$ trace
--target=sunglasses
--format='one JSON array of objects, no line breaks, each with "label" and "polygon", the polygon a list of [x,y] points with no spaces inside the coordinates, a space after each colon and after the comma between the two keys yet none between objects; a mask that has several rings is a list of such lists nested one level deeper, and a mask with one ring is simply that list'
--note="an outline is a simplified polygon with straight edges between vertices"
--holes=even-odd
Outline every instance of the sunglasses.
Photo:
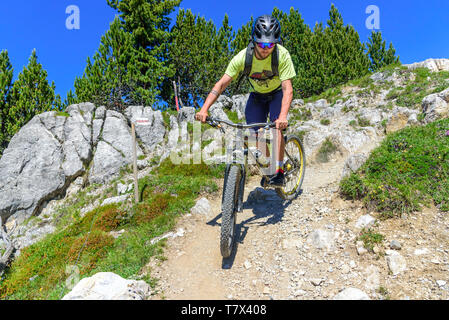
[{"label": "sunglasses", "polygon": [[270,49],[274,47],[275,45],[275,43],[262,43],[258,42],[257,44],[259,48],[265,49],[266,48]]}]

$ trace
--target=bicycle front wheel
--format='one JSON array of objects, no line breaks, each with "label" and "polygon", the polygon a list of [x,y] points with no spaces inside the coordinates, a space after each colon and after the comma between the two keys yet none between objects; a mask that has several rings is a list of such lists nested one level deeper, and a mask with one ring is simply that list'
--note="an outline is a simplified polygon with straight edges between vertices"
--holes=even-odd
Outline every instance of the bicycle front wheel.
[{"label": "bicycle front wheel", "polygon": [[240,185],[240,181],[242,178],[240,165],[232,165],[229,171],[224,191],[222,207],[222,217],[220,241],[220,248],[223,258],[228,258],[232,253],[235,242],[236,213],[238,205],[238,198]]},{"label": "bicycle front wheel", "polygon": [[306,164],[304,149],[300,139],[296,135],[291,135],[286,138],[285,149],[284,165],[285,177],[285,186],[281,188],[277,188],[276,191],[281,198],[285,200],[290,200],[295,198],[299,192],[301,188],[303,182],[305,171],[305,162]]}]

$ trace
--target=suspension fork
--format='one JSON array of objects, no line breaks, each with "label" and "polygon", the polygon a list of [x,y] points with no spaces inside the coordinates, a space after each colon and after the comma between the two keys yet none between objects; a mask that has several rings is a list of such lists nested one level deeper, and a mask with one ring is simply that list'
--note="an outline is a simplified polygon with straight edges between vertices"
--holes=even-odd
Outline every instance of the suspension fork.
[{"label": "suspension fork", "polygon": [[[244,188],[246,180],[246,167],[244,164],[232,163],[226,165],[225,173],[223,191],[224,189],[225,191],[227,186],[229,173],[232,165],[237,165],[241,168],[240,169],[241,178],[239,182],[239,193],[235,196],[239,197],[237,199],[237,212],[242,212],[243,210],[243,204]],[[224,191],[222,194],[222,204],[224,200]]]}]

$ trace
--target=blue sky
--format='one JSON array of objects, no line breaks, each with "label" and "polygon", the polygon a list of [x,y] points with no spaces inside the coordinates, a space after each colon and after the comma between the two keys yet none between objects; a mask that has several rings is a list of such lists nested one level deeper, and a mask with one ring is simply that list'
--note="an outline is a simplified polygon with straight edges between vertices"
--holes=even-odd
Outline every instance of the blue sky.
[{"label": "blue sky", "polygon": [[[16,0],[3,3],[0,12],[0,50],[7,49],[13,66],[15,79],[27,63],[33,48],[36,48],[39,61],[48,72],[48,80],[55,82],[57,92],[64,99],[68,90],[73,88],[75,77],[83,74],[87,57],[93,55],[98,47],[101,36],[108,30],[109,25],[117,12],[108,6],[105,0]],[[449,58],[449,0],[429,0],[425,1],[409,0],[332,0],[316,0],[312,1],[302,0],[277,1],[259,0],[233,0],[221,1],[183,0],[180,6],[215,22],[216,26],[220,26],[226,12],[229,17],[230,23],[236,30],[252,16],[256,17],[266,13],[270,13],[275,6],[284,11],[288,11],[290,7],[298,9],[306,23],[313,27],[317,21],[326,22],[331,3],[335,4],[341,13],[346,24],[352,24],[358,32],[363,42],[367,41],[371,31],[366,28],[365,23],[370,14],[364,13],[369,5],[376,5],[380,11],[380,29],[387,42],[393,42],[402,63],[410,63],[431,58]],[[70,5],[77,5],[80,11],[80,30],[70,30],[66,29],[66,8]],[[174,21],[178,9],[171,15]]]}]

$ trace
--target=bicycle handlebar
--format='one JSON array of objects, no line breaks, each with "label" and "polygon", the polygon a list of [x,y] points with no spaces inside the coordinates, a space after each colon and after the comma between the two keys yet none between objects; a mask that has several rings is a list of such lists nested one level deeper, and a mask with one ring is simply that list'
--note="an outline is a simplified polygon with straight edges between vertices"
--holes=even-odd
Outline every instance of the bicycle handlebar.
[{"label": "bicycle handlebar", "polygon": [[271,128],[275,128],[276,127],[276,123],[271,122],[265,123],[242,124],[237,124],[230,121],[212,118],[213,117],[207,117],[206,120],[210,125],[215,126],[214,122],[217,123],[223,123],[235,128],[242,129],[247,129],[257,127]]}]

